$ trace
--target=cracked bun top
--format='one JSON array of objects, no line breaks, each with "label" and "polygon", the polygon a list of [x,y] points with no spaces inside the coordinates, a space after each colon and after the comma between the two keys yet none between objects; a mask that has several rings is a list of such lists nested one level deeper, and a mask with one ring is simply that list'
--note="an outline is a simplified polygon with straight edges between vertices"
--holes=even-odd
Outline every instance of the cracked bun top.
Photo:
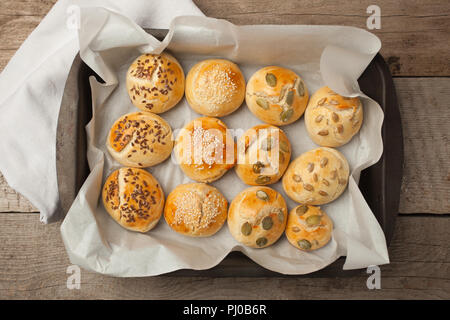
[{"label": "cracked bun top", "polygon": [[200,62],[193,66],[188,73],[186,80],[186,98],[189,104],[194,111],[205,116],[220,117],[230,114],[236,110],[242,105],[245,95],[245,80],[239,67],[234,63],[230,61],[222,59],[208,59]]},{"label": "cracked bun top", "polygon": [[159,54],[144,54],[138,57],[131,65],[128,70],[126,77],[126,84],[129,96],[133,104],[138,108],[144,111],[149,111],[155,113],[162,113],[172,108],[182,99],[184,92],[185,81],[183,69],[175,58],[166,52]]},{"label": "cracked bun top", "polygon": [[143,168],[159,164],[170,156],[173,146],[172,130],[169,124],[161,117],[153,113],[141,111],[124,115],[118,119],[116,121],[111,128],[106,143],[107,148],[112,157],[121,164],[126,166]]},{"label": "cracked bun top", "polygon": [[343,154],[333,148],[321,147],[304,153],[291,162],[282,180],[283,187],[287,195],[296,202],[304,204],[319,205],[328,203],[338,198],[346,188],[349,176],[349,166],[347,161]]},{"label": "cracked bun top", "polygon": [[228,202],[218,189],[212,186],[202,183],[192,183],[179,185],[168,195],[164,211],[164,216],[167,223],[174,231],[184,235],[196,237],[206,237],[215,234],[223,225],[227,218]]},{"label": "cracked bun top", "polygon": [[164,206],[164,193],[158,181],[148,172],[142,169],[123,167],[111,173],[104,184],[102,194],[103,203],[106,210],[115,221],[125,228],[133,231],[146,232],[155,227],[161,217]]},{"label": "cracked bun top", "polygon": [[363,109],[361,101],[358,97],[352,98],[342,96],[336,93],[329,88],[325,86],[316,91],[311,98],[305,112],[305,122],[308,134],[315,143],[321,146],[330,147],[339,147],[349,142],[355,134],[359,133],[363,120]]},{"label": "cracked bun top", "polygon": [[251,112],[262,121],[270,124],[280,126],[292,123],[300,118],[305,110],[309,97],[307,88],[303,81],[297,74],[290,70],[285,68],[274,66],[267,66],[254,73],[248,82],[246,90],[246,103]]}]

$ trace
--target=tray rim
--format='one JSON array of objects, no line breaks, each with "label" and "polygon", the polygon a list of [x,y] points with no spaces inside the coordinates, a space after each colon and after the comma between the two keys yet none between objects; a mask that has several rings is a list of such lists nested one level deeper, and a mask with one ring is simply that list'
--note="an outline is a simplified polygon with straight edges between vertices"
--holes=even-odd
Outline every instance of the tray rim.
[{"label": "tray rim", "polygon": [[[61,155],[73,152],[84,152],[80,147],[86,144],[82,142],[83,132],[85,137],[84,125],[80,125],[81,111],[79,107],[80,99],[78,89],[74,95],[73,87],[79,88],[83,72],[92,71],[81,59],[78,53],[69,72],[65,88],[58,118],[56,146],[56,162],[58,185],[58,189],[60,193],[60,204],[62,208],[64,218],[84,181],[81,177],[83,168],[88,169],[87,158],[81,169],[69,161],[62,160]],[[209,269],[201,270],[183,269],[160,275],[164,276],[202,276],[225,277],[231,276],[238,277],[257,277],[261,276],[278,277],[309,277],[352,276],[361,272],[361,269],[355,270],[343,270],[342,267],[344,263],[345,257],[341,257],[323,269],[304,275],[286,275],[265,269],[240,252],[232,251],[217,265]],[[377,53],[370,65],[378,63],[378,67],[384,76],[385,87],[390,88],[393,101],[389,102],[393,105],[393,117],[397,125],[397,144],[401,152],[397,160],[397,170],[399,170],[398,192],[399,196],[402,176],[403,160],[403,138],[399,107],[397,101],[395,87],[388,67],[381,54]],[[390,218],[391,222],[388,228],[379,222],[385,235],[388,248],[392,237],[396,218],[398,214],[399,197],[397,197],[395,208]],[[168,34],[168,29],[144,29],[149,33],[161,40]],[[382,130],[383,144],[385,148],[386,120],[386,96],[384,96],[382,109],[385,114]],[[386,168],[386,159],[389,154],[384,150],[382,156],[378,162],[362,171],[361,175],[368,169],[381,164]],[[69,125],[63,121],[69,117],[76,120],[77,126],[67,130]],[[66,144],[67,131],[71,132],[71,130],[75,130],[75,140]],[[240,274],[229,274],[223,270],[231,269],[239,267]],[[233,263],[244,263],[244,266],[234,266]],[[68,174],[75,168],[75,175]],[[62,194],[59,190],[63,190],[67,194]],[[386,189],[385,184],[381,188]]]}]

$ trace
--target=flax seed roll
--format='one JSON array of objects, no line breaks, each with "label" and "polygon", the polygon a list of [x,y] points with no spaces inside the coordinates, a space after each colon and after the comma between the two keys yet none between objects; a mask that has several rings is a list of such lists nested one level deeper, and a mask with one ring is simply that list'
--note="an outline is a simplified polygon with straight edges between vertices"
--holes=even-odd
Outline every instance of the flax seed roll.
[{"label": "flax seed roll", "polygon": [[113,125],[108,136],[106,145],[109,152],[113,158],[124,166],[137,167],[142,168],[156,165],[168,158],[173,148],[173,140],[171,127],[164,119],[157,115],[147,112],[141,111],[127,114],[119,118]]},{"label": "flax seed roll", "polygon": [[273,189],[265,186],[259,186],[257,187],[251,187],[244,190],[235,197],[231,203],[228,214],[228,223],[229,231],[236,240],[246,246],[254,248],[263,248],[271,245],[277,241],[285,229],[287,218],[287,209],[285,201],[281,195]]},{"label": "flax seed roll", "polygon": [[287,125],[297,120],[301,117],[305,110],[309,97],[307,88],[303,81],[297,74],[290,70],[285,68],[274,66],[267,66],[254,73],[248,82],[245,100],[250,111],[258,118],[264,122],[278,126]]},{"label": "flax seed roll", "polygon": [[291,162],[282,180],[283,187],[287,195],[296,202],[304,204],[317,205],[325,204],[335,200],[343,193],[347,186],[349,175],[349,166],[345,156],[335,149],[325,147],[321,147],[304,153]]},{"label": "flax seed roll", "polygon": [[126,77],[126,84],[129,96],[133,104],[138,108],[144,111],[149,111],[155,113],[162,113],[174,107],[182,98],[184,93],[185,79],[183,69],[176,59],[170,54],[164,52],[158,55],[154,54],[144,54],[138,57],[131,65],[128,70]]},{"label": "flax seed roll", "polygon": [[155,227],[161,217],[164,206],[164,193],[158,181],[148,172],[142,169],[124,167],[117,170],[110,174],[103,187],[102,197],[104,206],[106,210],[115,221],[125,228],[133,231],[146,232]]},{"label": "flax seed roll", "polygon": [[230,61],[222,59],[212,59],[202,61],[193,66],[186,77],[186,98],[189,104],[194,111],[205,116],[218,117],[226,116],[239,108],[243,102],[245,95],[245,80],[238,66]]},{"label": "flax seed roll", "polygon": [[176,159],[182,170],[189,178],[199,182],[211,182],[216,180],[223,176],[229,169],[233,167],[236,161],[236,147],[233,138],[226,125],[220,120],[216,118],[206,117],[202,117],[193,120],[183,127],[178,135],[175,142],[174,152]]},{"label": "flax seed roll", "polygon": [[305,122],[308,134],[315,143],[321,146],[330,147],[339,147],[349,142],[355,134],[359,133],[363,120],[363,108],[359,97],[352,98],[344,97],[334,92],[325,86],[315,92],[310,101],[305,112]]},{"label": "flax seed roll", "polygon": [[202,183],[191,183],[178,186],[168,195],[164,211],[164,216],[167,223],[174,231],[187,236],[198,237],[207,237],[212,235],[221,229],[227,217],[228,202],[218,189],[212,186]]},{"label": "flax seed roll", "polygon": [[242,181],[249,185],[265,185],[272,184],[278,181],[284,173],[288,166],[291,155],[291,146],[287,137],[283,131],[277,127],[265,124],[261,124],[249,129],[239,138],[237,146],[238,154],[238,160],[235,169],[237,174]]},{"label": "flax seed roll", "polygon": [[293,208],[289,214],[285,233],[289,242],[298,249],[305,251],[310,251],[318,249],[326,245],[330,241],[333,228],[333,224],[332,221],[324,211],[319,207],[308,205],[303,205],[303,204]]}]

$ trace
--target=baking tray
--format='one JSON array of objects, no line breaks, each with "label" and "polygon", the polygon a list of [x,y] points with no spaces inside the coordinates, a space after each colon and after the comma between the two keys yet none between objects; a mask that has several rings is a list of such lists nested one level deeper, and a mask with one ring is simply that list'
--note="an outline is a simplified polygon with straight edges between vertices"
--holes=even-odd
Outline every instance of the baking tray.
[{"label": "baking tray", "polygon": [[[382,56],[378,53],[358,80],[361,90],[367,95],[378,102],[384,112],[385,116],[382,128],[382,133],[384,150],[381,159],[374,165],[361,172],[359,187],[364,197],[384,232],[388,246],[392,238],[398,212],[403,163],[403,140],[400,114],[393,82],[387,65]],[[63,214],[66,214],[89,173],[89,168],[87,162],[87,144],[85,127],[92,117],[91,91],[88,78],[94,75],[98,81],[102,81],[81,59],[77,54],[70,70],[66,84],[61,104],[58,122],[56,145],[56,163],[59,194]],[[247,277],[285,276],[266,269],[255,263],[240,252],[231,252],[219,265],[207,270],[180,270],[167,274],[172,276]],[[350,276],[361,273],[361,270],[342,271],[345,258],[341,257],[333,263],[325,268],[309,275],[311,277],[321,277]],[[166,35],[169,30],[161,29],[147,29],[146,31],[161,41]]]}]

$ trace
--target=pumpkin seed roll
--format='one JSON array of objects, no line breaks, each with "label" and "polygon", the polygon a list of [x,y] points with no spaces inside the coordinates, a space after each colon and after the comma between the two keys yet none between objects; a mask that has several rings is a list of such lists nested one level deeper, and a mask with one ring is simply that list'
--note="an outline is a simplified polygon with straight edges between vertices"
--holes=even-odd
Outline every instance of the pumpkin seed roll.
[{"label": "pumpkin seed roll", "polygon": [[174,107],[182,98],[184,94],[185,81],[183,69],[176,59],[168,53],[162,53],[160,54],[144,54],[138,57],[131,65],[128,70],[126,77],[126,84],[129,96],[133,104],[138,108],[144,111],[149,111],[155,113],[162,113]]},{"label": "pumpkin seed roll", "polygon": [[238,156],[236,168],[236,173],[243,182],[249,185],[266,185],[275,183],[279,180],[287,168],[291,155],[291,146],[287,137],[283,131],[277,127],[265,124],[258,125],[246,131],[239,139],[237,145]]},{"label": "pumpkin seed roll", "polygon": [[308,102],[309,97],[307,88],[303,81],[297,74],[290,70],[285,68],[274,66],[267,66],[254,73],[248,82],[246,90],[246,103],[251,112],[263,122],[278,126],[287,125],[299,119],[304,112]]},{"label": "pumpkin seed roll", "polygon": [[312,140],[318,145],[328,147],[339,147],[349,142],[360,130],[363,120],[363,108],[359,97],[351,98],[340,96],[327,87],[323,87],[314,93],[309,102],[305,114],[305,122],[308,133]]},{"label": "pumpkin seed roll", "polygon": [[303,251],[310,251],[318,249],[326,245],[330,241],[333,228],[333,224],[332,221],[325,212],[320,209],[320,207],[302,204],[292,209],[289,214],[286,229],[286,235],[289,242],[294,246]]},{"label": "pumpkin seed roll", "polygon": [[202,183],[192,183],[179,185],[169,194],[164,211],[164,216],[167,223],[173,230],[181,234],[194,237],[207,237],[212,235],[221,229],[227,217],[228,202],[218,189],[212,186]]},{"label": "pumpkin seed roll", "polygon": [[254,248],[263,248],[271,245],[279,239],[285,229],[287,218],[287,209],[285,201],[281,195],[273,189],[265,186],[247,188],[236,196],[231,203],[228,214],[228,228],[234,238],[239,242],[246,246]]}]

